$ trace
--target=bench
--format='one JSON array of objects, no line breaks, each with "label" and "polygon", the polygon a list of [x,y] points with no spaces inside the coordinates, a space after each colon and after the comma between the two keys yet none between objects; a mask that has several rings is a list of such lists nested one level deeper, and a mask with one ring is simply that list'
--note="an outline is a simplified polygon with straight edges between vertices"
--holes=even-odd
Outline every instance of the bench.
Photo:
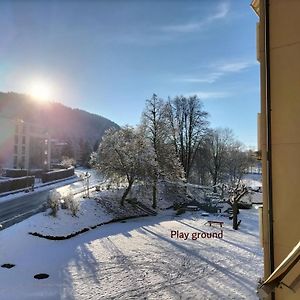
[{"label": "bench", "polygon": [[212,224],[217,224],[221,226],[219,227],[222,227],[224,223],[225,222],[219,221],[215,221],[209,220],[204,224],[207,224],[208,223],[210,227]]},{"label": "bench", "polygon": [[199,207],[198,206],[188,205],[187,207],[186,205],[186,210],[191,211],[198,211],[199,209]]}]

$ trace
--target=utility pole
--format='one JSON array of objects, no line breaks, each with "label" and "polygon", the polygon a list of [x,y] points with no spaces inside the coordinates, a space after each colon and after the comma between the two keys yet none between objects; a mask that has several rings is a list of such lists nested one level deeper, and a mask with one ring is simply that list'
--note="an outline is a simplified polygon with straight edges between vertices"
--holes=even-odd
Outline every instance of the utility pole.
[{"label": "utility pole", "polygon": [[86,185],[87,189],[86,196],[88,198],[90,198],[89,191],[89,182],[90,184],[89,180],[91,176],[91,174],[87,172],[85,174]]}]

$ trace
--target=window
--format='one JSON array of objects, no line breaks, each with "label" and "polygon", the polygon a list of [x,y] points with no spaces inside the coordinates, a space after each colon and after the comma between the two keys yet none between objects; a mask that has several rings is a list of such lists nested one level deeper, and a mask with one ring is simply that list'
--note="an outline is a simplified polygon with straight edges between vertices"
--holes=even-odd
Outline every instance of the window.
[{"label": "window", "polygon": [[16,125],[15,130],[16,133],[20,132],[19,131],[19,125]]},{"label": "window", "polygon": [[14,154],[18,154],[18,146],[16,144],[14,147]]},{"label": "window", "polygon": [[18,144],[18,135],[15,135],[15,144]]},{"label": "window", "polygon": [[24,135],[22,138],[22,144],[25,144],[26,140],[26,137]]},{"label": "window", "polygon": [[22,146],[22,154],[25,155],[25,146]]}]

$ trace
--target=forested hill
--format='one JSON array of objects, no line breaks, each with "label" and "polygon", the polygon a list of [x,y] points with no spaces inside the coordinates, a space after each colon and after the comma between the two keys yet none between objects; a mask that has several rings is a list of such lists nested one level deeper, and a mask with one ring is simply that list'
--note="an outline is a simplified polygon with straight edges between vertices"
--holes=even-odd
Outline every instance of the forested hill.
[{"label": "forested hill", "polygon": [[90,145],[92,147],[100,140],[106,130],[111,127],[119,127],[118,125],[110,120],[98,115],[94,114],[78,109],[71,108],[56,102],[48,103],[40,103],[31,99],[29,96],[10,92],[11,93],[4,93],[0,92],[0,117],[11,118],[20,118],[28,122],[34,123],[42,127],[47,128],[52,138],[67,140],[71,139],[73,143],[77,144],[80,140],[87,141]]}]

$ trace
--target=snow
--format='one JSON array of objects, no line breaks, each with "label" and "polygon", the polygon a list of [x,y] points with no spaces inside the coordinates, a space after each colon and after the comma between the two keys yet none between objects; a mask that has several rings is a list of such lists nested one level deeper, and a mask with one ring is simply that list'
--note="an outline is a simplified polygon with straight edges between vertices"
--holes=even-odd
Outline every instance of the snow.
[{"label": "snow", "polygon": [[[257,190],[262,188],[262,174],[245,174],[242,180],[245,185],[253,190]],[[250,194],[250,198],[252,203],[255,204],[262,204],[263,202],[262,194],[260,190],[260,192],[256,192],[252,191]]]},{"label": "snow", "polygon": [[35,187],[34,191],[29,191],[29,192],[25,194],[24,189],[20,190],[19,192],[13,191],[9,194],[5,195],[4,196],[0,194],[0,202],[3,202],[10,201],[23,196],[26,195],[37,193],[48,190],[53,189],[57,189],[61,187],[63,188],[66,185],[78,182],[78,180],[79,180],[77,176],[73,176],[69,178],[67,178],[62,180],[62,179],[55,181],[50,182],[45,184],[41,184],[36,187]]},{"label": "snow", "polygon": [[262,187],[262,174],[251,174],[249,173],[244,175],[242,181],[247,187],[251,187],[252,189],[256,189],[260,187]]},{"label": "snow", "polygon": [[258,192],[252,192],[251,195],[251,200],[253,204],[263,204],[263,200],[262,193]]},{"label": "snow", "polygon": [[44,236],[60,236],[65,237],[71,234],[78,232],[84,228],[89,228],[102,223],[105,223],[112,220],[113,216],[106,212],[95,200],[91,199],[80,199],[80,209],[77,216],[72,216],[70,210],[66,209],[61,209],[57,212],[57,216],[53,217],[50,213],[50,209],[43,213],[38,214],[32,217],[28,221],[28,228],[29,232],[36,232]]},{"label": "snow", "polygon": [[[262,254],[258,234],[258,214],[255,208],[248,210],[241,210],[239,217],[243,220],[238,231],[232,230],[232,223],[228,218],[201,216],[201,212],[189,212],[176,217],[173,210],[166,210],[155,216],[127,220],[126,223],[118,222],[101,226],[67,240],[54,241],[32,236],[27,233],[34,227],[45,226],[45,216],[39,214],[0,232],[0,264],[11,263],[17,265],[11,269],[0,268],[0,299],[20,300],[55,299],[157,299],[257,299],[256,288],[258,278],[262,276]],[[221,227],[204,225],[207,220],[216,218],[224,222],[222,239],[200,238],[196,240],[171,238],[171,231],[176,230],[187,233],[216,232],[220,233]],[[49,279],[37,280],[32,277],[38,273],[46,273],[50,275]],[[64,226],[68,226],[71,217],[65,220]],[[99,219],[103,218],[102,212],[98,212]],[[90,203],[85,206],[92,208]],[[60,229],[56,227],[56,234]]]}]

